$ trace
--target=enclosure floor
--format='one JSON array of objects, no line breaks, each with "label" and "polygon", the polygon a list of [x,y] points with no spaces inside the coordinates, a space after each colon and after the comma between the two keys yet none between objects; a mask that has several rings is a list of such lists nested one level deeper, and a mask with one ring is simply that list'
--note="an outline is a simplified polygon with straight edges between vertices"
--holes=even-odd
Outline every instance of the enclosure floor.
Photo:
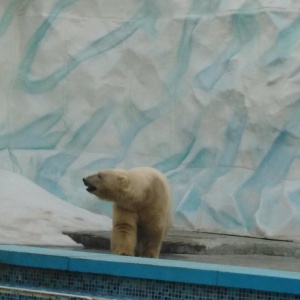
[{"label": "enclosure floor", "polygon": [[256,268],[295,272],[300,272],[300,263],[299,258],[278,256],[260,255],[162,255],[161,258],[168,259],[191,261],[205,263],[217,264],[226,265],[247,267]]},{"label": "enclosure floor", "polygon": [[[236,236],[198,232],[190,232],[178,230],[172,230],[163,245],[162,252],[160,257],[164,259],[177,260],[216,264],[249,267],[286,271],[300,272],[300,242],[257,238]],[[81,251],[109,253],[109,239],[110,233],[106,232],[78,232],[71,235],[75,240],[85,245],[85,249],[81,249]]]}]

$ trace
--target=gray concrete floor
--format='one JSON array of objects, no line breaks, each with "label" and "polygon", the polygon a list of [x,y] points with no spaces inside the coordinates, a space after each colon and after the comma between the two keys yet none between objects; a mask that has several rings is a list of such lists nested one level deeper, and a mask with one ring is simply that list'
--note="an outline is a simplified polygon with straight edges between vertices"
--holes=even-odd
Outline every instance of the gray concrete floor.
[{"label": "gray concrete floor", "polygon": [[245,267],[255,268],[276,270],[281,271],[300,272],[300,262],[299,258],[278,256],[260,255],[246,255],[248,254],[240,255],[174,255],[162,254],[160,258],[166,259],[170,259],[188,261],[204,263],[225,265]]},{"label": "gray concrete floor", "polygon": [[[213,264],[230,265],[235,266],[250,267],[283,271],[300,272],[300,242],[292,241],[284,241],[226,235],[176,230],[172,230],[163,244],[161,254],[161,259],[189,261]],[[109,243],[110,232],[77,232],[75,233],[66,233],[76,241],[84,245],[86,251],[109,253]]]}]

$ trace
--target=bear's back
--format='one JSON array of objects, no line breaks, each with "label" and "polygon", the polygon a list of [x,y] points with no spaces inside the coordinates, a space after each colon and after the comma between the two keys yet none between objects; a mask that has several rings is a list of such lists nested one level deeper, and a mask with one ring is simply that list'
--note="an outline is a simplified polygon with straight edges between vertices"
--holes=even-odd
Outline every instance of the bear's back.
[{"label": "bear's back", "polygon": [[158,170],[154,168],[148,167],[137,167],[128,170],[128,174],[130,174],[130,177],[138,182],[139,182],[139,187],[142,189],[146,189],[150,186],[149,185],[153,184],[153,181],[156,180],[160,181],[163,185],[163,187],[168,194],[170,199],[172,198],[170,185],[165,175]]}]

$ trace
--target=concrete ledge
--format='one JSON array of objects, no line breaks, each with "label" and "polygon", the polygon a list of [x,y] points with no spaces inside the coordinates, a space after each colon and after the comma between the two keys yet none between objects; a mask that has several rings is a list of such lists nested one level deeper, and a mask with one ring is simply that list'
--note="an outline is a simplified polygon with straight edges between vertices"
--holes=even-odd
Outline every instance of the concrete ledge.
[{"label": "concrete ledge", "polygon": [[5,264],[16,265],[40,268],[47,268],[65,271],[104,274],[128,277],[150,279],[177,282],[209,285],[216,286],[250,289],[293,294],[300,294],[300,273],[267,270],[210,264],[166,260],[118,256],[113,255],[75,251],[71,250],[5,245],[0,247],[0,263]]},{"label": "concrete ledge", "polygon": [[[300,258],[300,243],[293,241],[287,241],[247,237],[224,235],[191,231],[171,230],[162,245],[161,253],[166,254],[213,255],[266,255]],[[85,231],[81,232],[66,232],[65,234],[69,236],[78,243],[82,244],[86,249],[109,250],[110,248],[110,232],[100,231],[94,232]]]},{"label": "concrete ledge", "polygon": [[[166,240],[162,243],[161,253],[174,254],[198,254],[203,252],[206,250],[206,246],[199,238],[199,234],[197,238],[196,237],[197,233],[193,232],[179,231],[173,231],[167,236]],[[110,250],[110,238],[111,232],[105,231],[89,232],[91,231],[84,231],[82,232],[65,232],[65,234],[72,238],[76,242],[81,244],[87,249]]]}]

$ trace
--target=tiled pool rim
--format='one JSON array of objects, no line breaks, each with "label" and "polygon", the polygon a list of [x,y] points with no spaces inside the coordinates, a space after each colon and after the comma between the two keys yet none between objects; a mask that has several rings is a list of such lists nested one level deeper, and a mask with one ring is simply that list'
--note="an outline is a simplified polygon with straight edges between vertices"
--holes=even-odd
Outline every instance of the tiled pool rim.
[{"label": "tiled pool rim", "polygon": [[100,274],[141,279],[157,280],[167,282],[177,282],[191,284],[195,284],[218,287],[245,289],[288,294],[300,295],[300,273],[261,269],[212,264],[197,263],[193,262],[158,259],[153,259],[130,257],[70,250],[20,246],[1,245],[0,248],[0,264],[7,265],[47,269],[95,274]]}]

